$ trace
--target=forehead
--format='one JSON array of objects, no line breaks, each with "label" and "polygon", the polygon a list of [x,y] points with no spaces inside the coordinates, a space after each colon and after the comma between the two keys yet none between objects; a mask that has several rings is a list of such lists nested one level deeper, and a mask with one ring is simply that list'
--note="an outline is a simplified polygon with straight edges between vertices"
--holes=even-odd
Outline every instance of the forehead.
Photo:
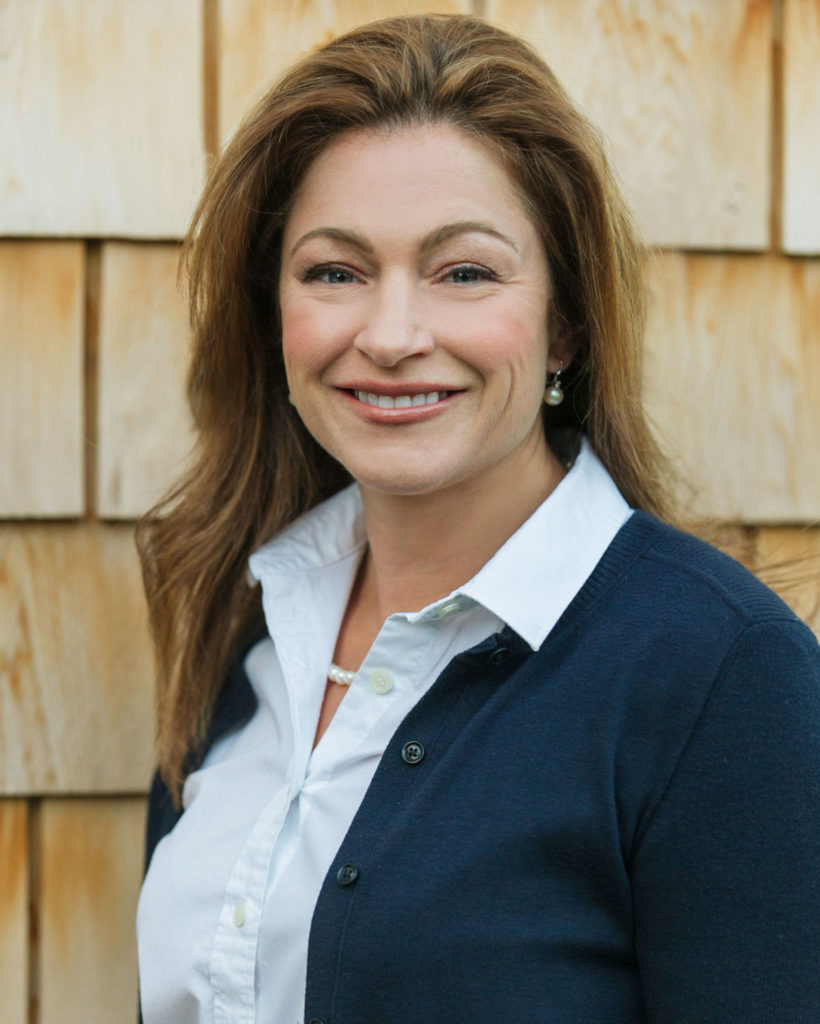
[{"label": "forehead", "polygon": [[438,123],[391,128],[351,130],[332,142],[310,166],[296,194],[286,228],[286,239],[321,224],[325,226],[366,226],[375,231],[414,231],[419,234],[450,221],[497,220],[524,235],[536,232],[512,180],[491,147],[451,124]]}]

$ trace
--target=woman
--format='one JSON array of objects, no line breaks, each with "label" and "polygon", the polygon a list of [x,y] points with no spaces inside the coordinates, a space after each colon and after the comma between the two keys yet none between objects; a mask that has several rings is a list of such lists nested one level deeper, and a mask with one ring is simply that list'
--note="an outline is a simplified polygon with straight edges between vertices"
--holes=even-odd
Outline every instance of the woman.
[{"label": "woman", "polygon": [[242,1021],[380,1024],[403,1021],[638,1022],[816,1021],[819,1004],[818,648],[808,629],[742,568],[654,517],[671,518],[661,465],[640,407],[641,296],[636,244],[597,141],[544,64],[520,41],[468,17],[395,19],[356,30],[296,65],[249,116],[214,172],[188,241],[195,340],[190,389],[201,444],[195,466],[164,509],[143,524],[141,544],[160,667],[159,758],[149,817],[149,862],[138,918],[144,1022]]}]

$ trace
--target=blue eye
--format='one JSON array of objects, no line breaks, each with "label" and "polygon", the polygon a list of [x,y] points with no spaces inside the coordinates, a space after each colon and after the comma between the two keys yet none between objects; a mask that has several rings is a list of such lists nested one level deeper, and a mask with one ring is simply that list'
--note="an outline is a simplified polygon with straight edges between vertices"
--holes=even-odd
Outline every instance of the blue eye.
[{"label": "blue eye", "polygon": [[473,284],[484,281],[495,280],[495,274],[486,268],[469,264],[459,266],[455,267],[448,271],[444,279],[457,284]]},{"label": "blue eye", "polygon": [[332,265],[319,265],[308,270],[304,276],[304,280],[309,281],[318,281],[325,284],[334,285],[342,285],[354,282],[356,278],[353,273],[343,268]]}]

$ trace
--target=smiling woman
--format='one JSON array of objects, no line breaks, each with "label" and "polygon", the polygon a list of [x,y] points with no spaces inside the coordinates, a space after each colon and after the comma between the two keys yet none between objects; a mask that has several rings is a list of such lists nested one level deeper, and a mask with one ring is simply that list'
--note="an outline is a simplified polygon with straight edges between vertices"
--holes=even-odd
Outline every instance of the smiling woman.
[{"label": "smiling woman", "polygon": [[200,444],[193,470],[141,526],[140,541],[159,664],[159,765],[149,809],[148,867],[137,917],[144,1024],[267,1020],[319,1024],[406,1024],[407,1020],[605,1024],[814,1023],[820,999],[820,796],[815,774],[820,750],[820,658],[811,632],[741,567],[672,527],[662,464],[640,406],[642,300],[637,243],[596,137],[539,58],[522,42],[474,18],[434,16],[383,21],[343,36],[294,66],[250,114],[212,174],[187,243],[195,343],[189,384]]}]

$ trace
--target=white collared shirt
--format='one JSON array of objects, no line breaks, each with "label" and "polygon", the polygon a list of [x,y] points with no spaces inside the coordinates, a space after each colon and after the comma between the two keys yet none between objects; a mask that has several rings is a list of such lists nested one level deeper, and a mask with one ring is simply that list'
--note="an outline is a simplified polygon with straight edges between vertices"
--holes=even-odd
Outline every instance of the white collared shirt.
[{"label": "white collared shirt", "polygon": [[250,723],[213,745],[200,769],[189,776],[183,789],[184,816],[156,848],[137,910],[143,1024],[302,1024],[308,937],[313,909],[326,874],[395,730],[453,657],[508,625],[537,650],[632,512],[585,440],[574,467],[548,498],[468,583],[418,612],[393,614],[386,620],[319,744],[312,748],[339,626],[366,543],[360,495],[355,484],[306,514],[251,556],[250,572],[262,585],[264,611],[270,636],[247,654],[246,671],[260,704]]}]

